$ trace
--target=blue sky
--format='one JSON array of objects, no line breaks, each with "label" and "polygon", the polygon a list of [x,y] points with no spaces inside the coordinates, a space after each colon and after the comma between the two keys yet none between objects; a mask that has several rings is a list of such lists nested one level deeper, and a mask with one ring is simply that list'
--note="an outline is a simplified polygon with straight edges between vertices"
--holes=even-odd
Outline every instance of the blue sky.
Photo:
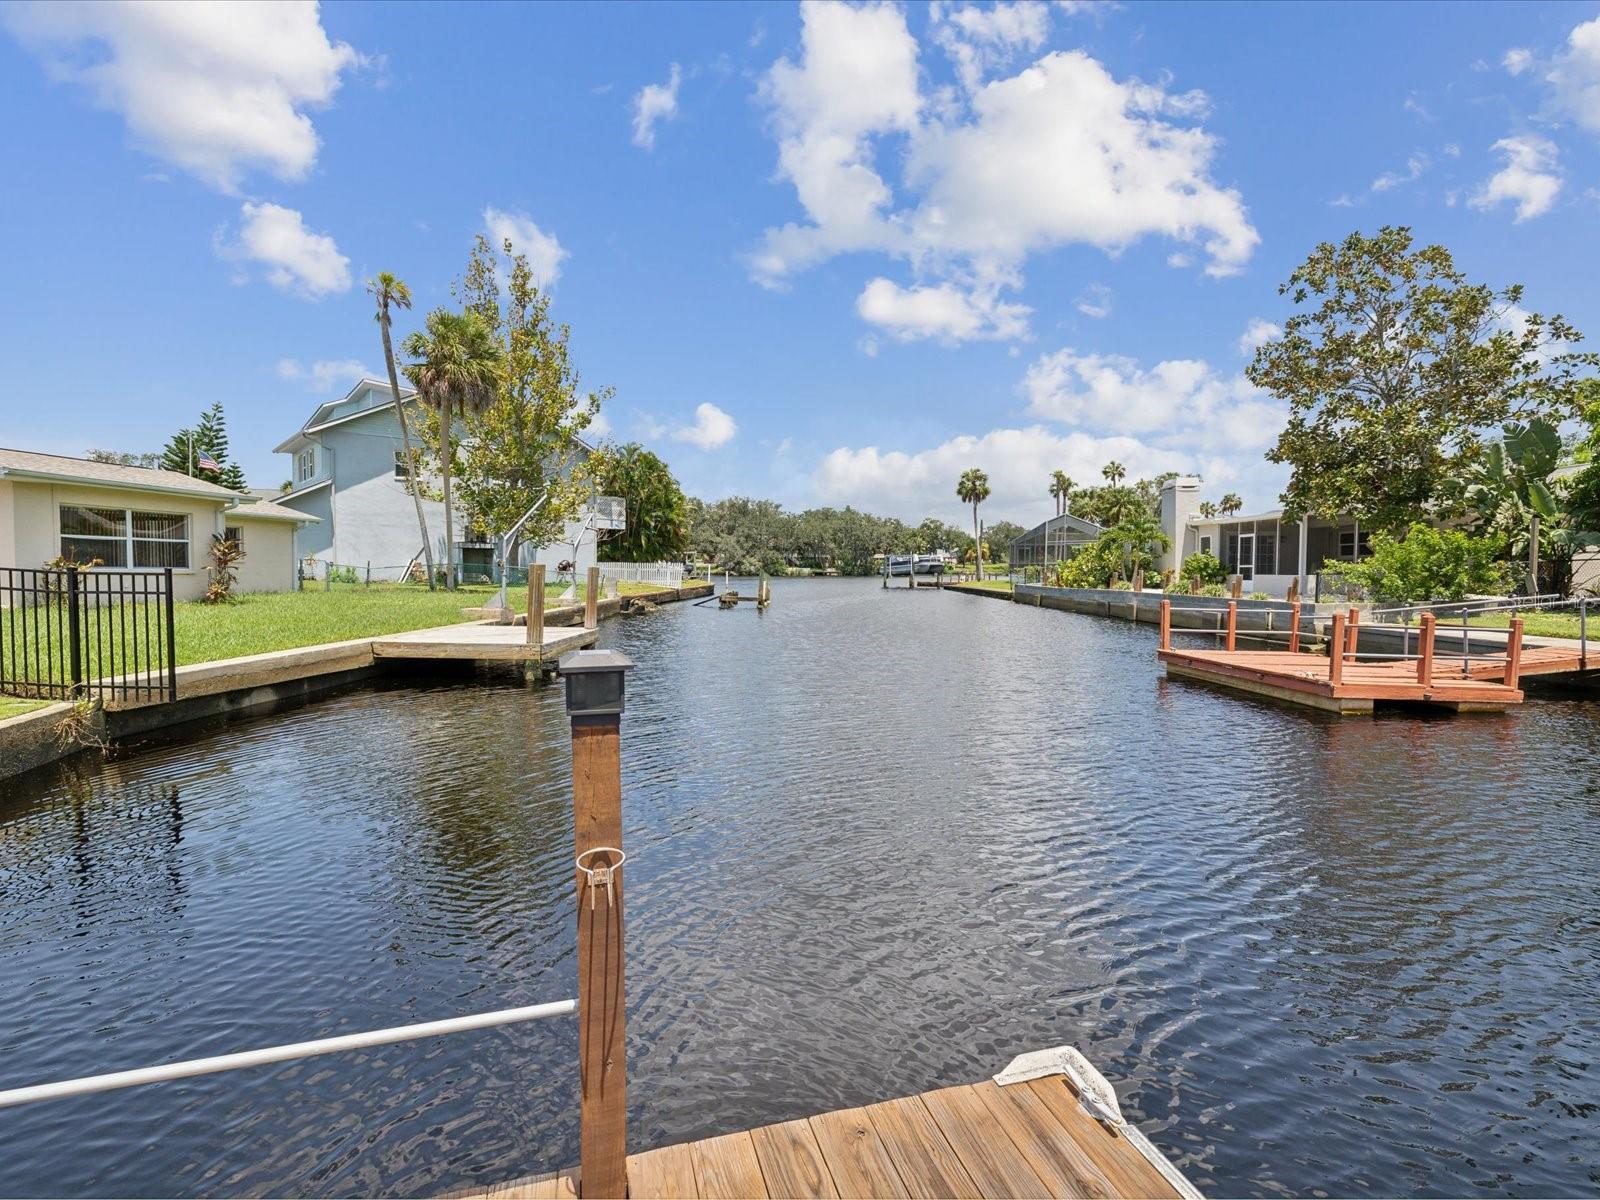
[{"label": "blue sky", "polygon": [[445,301],[475,232],[510,231],[543,265],[587,383],[616,387],[608,426],[661,452],[694,495],[770,495],[792,506],[848,503],[906,517],[959,516],[954,479],[969,464],[988,469],[996,492],[987,516],[1029,522],[1049,511],[1048,469],[1091,482],[1111,456],[1138,473],[1191,468],[1255,508],[1273,507],[1282,473],[1260,459],[1283,414],[1240,377],[1249,346],[1286,315],[1276,287],[1317,241],[1398,222],[1450,247],[1474,279],[1527,284],[1527,308],[1561,313],[1600,338],[1593,233],[1600,206],[1600,5],[838,5],[526,5],[7,7],[0,16],[0,260],[10,384],[0,412],[0,444],[77,455],[91,446],[149,450],[214,399],[225,401],[235,453],[254,484],[277,484],[289,471],[270,448],[381,354],[362,281],[385,268],[408,280],[424,310]]}]

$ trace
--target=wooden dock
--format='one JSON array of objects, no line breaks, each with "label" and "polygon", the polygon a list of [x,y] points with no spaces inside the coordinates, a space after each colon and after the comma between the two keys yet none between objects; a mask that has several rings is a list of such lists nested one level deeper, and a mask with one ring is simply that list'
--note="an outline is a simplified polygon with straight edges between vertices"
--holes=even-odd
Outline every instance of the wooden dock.
[{"label": "wooden dock", "polygon": [[[1159,1167],[1127,1136],[1090,1117],[1063,1076],[1000,1085],[990,1080],[629,1155],[626,1161],[630,1198],[677,1198],[910,1197],[1193,1197],[1199,1194],[1165,1161]],[[578,1197],[580,1180],[575,1169],[510,1180],[484,1191],[453,1193],[493,1200],[549,1200]]]},{"label": "wooden dock", "polygon": [[1524,647],[1522,619],[1512,619],[1503,650],[1452,655],[1436,646],[1436,623],[1432,614],[1425,614],[1417,631],[1416,653],[1359,656],[1355,611],[1333,615],[1325,654],[1300,653],[1299,605],[1294,606],[1286,650],[1237,650],[1237,604],[1228,604],[1224,649],[1174,649],[1171,643],[1171,604],[1162,601],[1159,657],[1170,675],[1345,715],[1371,714],[1378,703],[1426,704],[1458,712],[1501,711],[1524,700],[1520,682],[1522,674],[1570,672],[1582,667],[1578,654],[1567,647]]},{"label": "wooden dock", "polygon": [[598,629],[544,626],[542,641],[530,641],[526,626],[472,622],[392,634],[372,639],[371,647],[374,658],[538,663],[553,662],[568,651],[593,646],[598,639]]}]

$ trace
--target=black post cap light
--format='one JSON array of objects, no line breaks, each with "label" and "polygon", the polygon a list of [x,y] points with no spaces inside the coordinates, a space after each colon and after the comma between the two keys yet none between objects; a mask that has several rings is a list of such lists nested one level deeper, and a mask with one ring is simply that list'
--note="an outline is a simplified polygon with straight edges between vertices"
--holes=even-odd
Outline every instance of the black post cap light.
[{"label": "black post cap light", "polygon": [[558,668],[566,683],[566,702],[569,716],[620,716],[624,708],[624,676],[635,665],[629,657],[617,651],[588,649],[569,652],[558,660]]}]

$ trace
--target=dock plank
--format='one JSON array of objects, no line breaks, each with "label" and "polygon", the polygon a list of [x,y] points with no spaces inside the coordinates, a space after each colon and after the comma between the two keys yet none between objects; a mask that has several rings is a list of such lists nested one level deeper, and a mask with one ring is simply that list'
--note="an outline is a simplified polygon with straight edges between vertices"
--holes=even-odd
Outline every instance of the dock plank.
[{"label": "dock plank", "polygon": [[692,1146],[688,1144],[675,1144],[632,1156],[628,1158],[627,1171],[630,1195],[634,1197],[672,1198],[676,1200],[698,1200],[700,1194]]},{"label": "dock plank", "polygon": [[767,1188],[766,1195],[774,1200],[807,1200],[811,1198],[837,1198],[839,1194],[809,1121],[800,1119],[752,1130],[752,1138]]},{"label": "dock plank", "polygon": [[1108,1200],[1116,1194],[1116,1190],[1089,1154],[1077,1145],[1077,1141],[1033,1092],[1015,1085],[1002,1087],[991,1080],[974,1086],[1033,1169],[1049,1187],[1051,1196],[1075,1197],[1081,1200]]},{"label": "dock plank", "polygon": [[948,1197],[964,1200],[979,1200],[981,1194],[920,1097],[906,1097],[867,1106],[864,1110],[877,1132],[910,1196],[919,1200],[937,1200]]},{"label": "dock plank", "polygon": [[1014,1085],[1027,1088],[1040,1098],[1074,1142],[1088,1154],[1119,1196],[1176,1200],[1178,1192],[1144,1156],[1125,1139],[1114,1135],[1085,1111],[1064,1078],[1052,1077]]},{"label": "dock plank", "polygon": [[922,1097],[929,1111],[984,1197],[992,1198],[1045,1196],[1051,1194],[1047,1185],[1033,1169],[975,1090],[969,1084],[930,1092]]},{"label": "dock plank", "polygon": [[750,1132],[746,1131],[721,1136],[693,1143],[692,1150],[699,1196],[705,1200],[741,1200],[767,1195],[765,1182]]},{"label": "dock plank", "polygon": [[834,1181],[842,1196],[905,1198],[909,1194],[865,1109],[857,1108],[819,1115],[809,1121]]}]

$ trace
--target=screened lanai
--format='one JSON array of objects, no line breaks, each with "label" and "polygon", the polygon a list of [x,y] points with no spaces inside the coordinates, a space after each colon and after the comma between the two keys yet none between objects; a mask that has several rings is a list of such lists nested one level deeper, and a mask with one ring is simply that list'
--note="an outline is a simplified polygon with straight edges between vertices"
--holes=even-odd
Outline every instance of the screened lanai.
[{"label": "screened lanai", "polygon": [[1094,543],[1102,533],[1102,528],[1093,522],[1068,514],[1063,514],[1051,518],[1015,539],[1011,544],[1009,561],[1012,568],[1050,565],[1070,557],[1080,547]]}]

